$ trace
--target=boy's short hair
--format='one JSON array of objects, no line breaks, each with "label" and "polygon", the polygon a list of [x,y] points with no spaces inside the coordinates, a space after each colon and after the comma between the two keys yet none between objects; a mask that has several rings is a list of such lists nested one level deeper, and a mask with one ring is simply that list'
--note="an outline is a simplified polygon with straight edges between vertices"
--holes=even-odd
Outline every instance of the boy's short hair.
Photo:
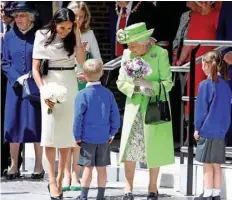
[{"label": "boy's short hair", "polygon": [[87,77],[95,79],[93,78],[100,78],[102,74],[103,68],[103,62],[97,59],[90,59],[86,61],[83,65],[83,70]]}]

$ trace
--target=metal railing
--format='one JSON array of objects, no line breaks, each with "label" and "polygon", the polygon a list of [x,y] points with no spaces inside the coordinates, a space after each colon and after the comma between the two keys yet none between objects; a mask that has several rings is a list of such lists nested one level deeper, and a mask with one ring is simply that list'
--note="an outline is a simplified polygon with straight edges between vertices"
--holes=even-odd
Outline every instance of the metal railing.
[{"label": "metal railing", "polygon": [[[191,56],[191,61],[183,66],[180,67],[183,67],[188,68],[188,64],[190,66],[189,70],[186,70],[186,75],[188,71],[189,73],[190,71],[190,83],[189,87],[190,91],[190,95],[189,97],[183,96],[182,99],[182,107],[181,112],[184,115],[183,101],[189,100],[189,112],[188,131],[189,135],[188,140],[188,152],[187,173],[187,195],[192,195],[193,179],[193,157],[194,149],[193,144],[194,138],[193,140],[194,124],[194,110],[195,104],[194,102],[196,98],[194,94],[195,86],[195,68],[196,64],[202,60],[202,55],[198,58],[196,58],[196,54],[200,46],[218,46],[215,50],[221,51],[225,49],[227,48],[225,47],[232,47],[232,41],[226,41],[198,40],[184,40],[184,45],[192,46],[196,46],[196,47],[192,49]],[[183,133],[184,129],[183,124],[183,118],[182,116],[181,123],[181,146],[183,146]],[[183,154],[181,156],[181,163],[184,163]],[[182,91],[183,93],[183,89],[182,87]],[[175,71],[178,72],[178,70]],[[185,79],[186,81],[186,76]]]}]

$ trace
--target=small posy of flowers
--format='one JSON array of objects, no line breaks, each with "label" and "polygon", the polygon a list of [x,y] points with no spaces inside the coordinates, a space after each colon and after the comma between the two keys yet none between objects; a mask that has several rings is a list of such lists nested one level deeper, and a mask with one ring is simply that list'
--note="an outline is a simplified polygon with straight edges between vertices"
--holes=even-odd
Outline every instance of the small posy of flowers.
[{"label": "small posy of flowers", "polygon": [[138,58],[131,59],[127,61],[124,62],[123,65],[125,71],[128,77],[135,79],[136,78],[143,78],[148,75],[151,74],[152,70],[150,66],[146,61],[141,58],[138,57]]},{"label": "small posy of flowers", "polygon": [[128,39],[128,36],[126,32],[122,29],[120,29],[119,31],[118,29],[116,36],[119,43],[121,43]]},{"label": "small posy of flowers", "polygon": [[[67,89],[67,88],[54,82],[50,82],[40,87],[40,91],[41,97],[45,100],[49,100],[54,103],[56,104],[56,103],[60,104],[66,101]],[[53,110],[52,108],[48,108],[47,114],[52,114]]]}]

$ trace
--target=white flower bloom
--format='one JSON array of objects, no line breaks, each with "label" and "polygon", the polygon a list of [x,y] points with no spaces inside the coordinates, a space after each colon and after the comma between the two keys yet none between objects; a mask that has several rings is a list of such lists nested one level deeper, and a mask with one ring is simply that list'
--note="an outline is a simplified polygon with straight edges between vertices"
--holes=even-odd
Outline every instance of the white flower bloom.
[{"label": "white flower bloom", "polygon": [[52,94],[49,89],[46,85],[44,85],[40,87],[40,92],[41,96],[44,100],[49,99],[52,97]]},{"label": "white flower bloom", "polygon": [[124,30],[120,29],[119,31],[118,29],[116,36],[117,36],[117,40],[120,42],[122,42],[128,38],[128,36]]}]

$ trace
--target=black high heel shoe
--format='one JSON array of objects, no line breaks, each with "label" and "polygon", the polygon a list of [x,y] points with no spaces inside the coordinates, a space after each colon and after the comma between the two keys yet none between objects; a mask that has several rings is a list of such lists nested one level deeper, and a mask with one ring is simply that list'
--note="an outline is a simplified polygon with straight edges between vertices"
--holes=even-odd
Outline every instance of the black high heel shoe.
[{"label": "black high heel shoe", "polygon": [[56,197],[52,197],[50,191],[50,185],[48,183],[48,189],[50,196],[51,200],[62,200],[63,198],[63,194],[60,195]]},{"label": "black high heel shoe", "polygon": [[39,173],[32,173],[31,176],[32,179],[43,179],[45,174],[45,172],[43,169],[42,172],[38,174]]},{"label": "black high heel shoe", "polygon": [[8,174],[8,171],[7,174],[5,176],[7,180],[13,180],[20,177],[20,173],[18,170],[16,173],[12,174]]}]

